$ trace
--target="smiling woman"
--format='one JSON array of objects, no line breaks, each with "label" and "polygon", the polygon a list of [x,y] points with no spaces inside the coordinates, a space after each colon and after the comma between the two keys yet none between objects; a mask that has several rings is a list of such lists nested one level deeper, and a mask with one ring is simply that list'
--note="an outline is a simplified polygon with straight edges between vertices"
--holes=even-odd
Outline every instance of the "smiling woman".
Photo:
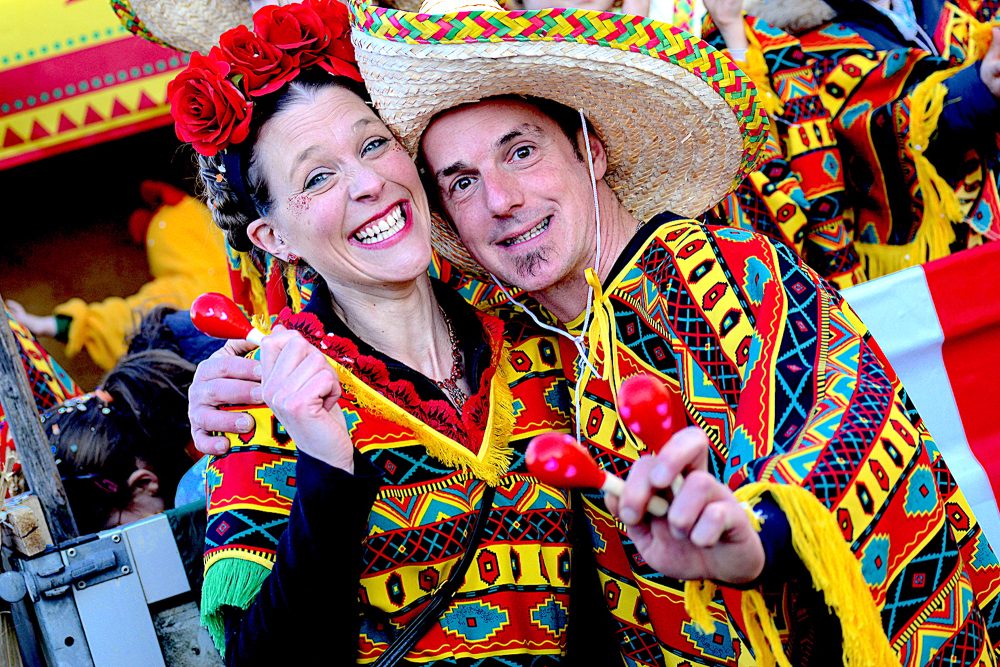
[{"label": "smiling woman", "polygon": [[[536,433],[568,429],[567,401],[556,344],[519,325],[476,312],[425,273],[431,259],[429,206],[413,161],[365,101],[345,33],[346,9],[332,0],[258,11],[252,32],[240,27],[225,34],[207,58],[198,56],[170,88],[178,135],[194,145],[213,218],[236,248],[270,254],[287,263],[308,263],[322,279],[304,313],[283,312],[253,359],[219,358],[202,365],[191,396],[196,415],[200,382],[216,376],[262,377],[243,394],[218,384],[210,391],[247,425],[207,467],[210,490],[202,616],[230,664],[276,660],[301,664],[317,660],[317,645],[328,664],[418,657],[471,665],[495,655],[512,664],[559,663],[567,650],[571,554],[569,496],[528,476],[523,465],[525,444]],[[319,602],[330,614],[304,615]]]}]

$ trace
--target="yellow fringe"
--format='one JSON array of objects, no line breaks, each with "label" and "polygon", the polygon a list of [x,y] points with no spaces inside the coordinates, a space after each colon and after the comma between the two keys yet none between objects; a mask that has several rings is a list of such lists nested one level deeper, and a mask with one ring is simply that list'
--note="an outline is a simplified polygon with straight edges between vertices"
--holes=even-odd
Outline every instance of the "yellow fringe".
[{"label": "yellow fringe", "polygon": [[490,385],[490,410],[481,450],[478,456],[466,447],[443,435],[399,407],[357,378],[335,360],[329,360],[337,371],[342,385],[347,392],[354,396],[359,407],[411,429],[431,456],[445,465],[470,470],[477,478],[495,486],[508,469],[512,458],[510,440],[515,420],[509,370],[509,347],[504,343],[502,355]]},{"label": "yellow fringe", "polygon": [[705,632],[715,632],[715,622],[709,611],[708,606],[713,600],[717,587],[713,582],[705,580],[692,580],[686,582],[684,594],[685,602],[685,609],[694,622]]},{"label": "yellow fringe", "polygon": [[254,315],[261,315],[265,316],[269,315],[268,311],[266,295],[265,283],[264,279],[254,266],[248,253],[242,252],[237,252],[241,277],[249,283],[251,291],[250,298]]},{"label": "yellow fringe", "polygon": [[746,62],[736,61],[737,65],[751,78],[758,90],[757,98],[763,105],[766,111],[770,116],[775,117],[783,113],[784,109],[782,102],[771,86],[769,78],[769,71],[759,41],[752,30],[746,30],[749,46],[746,52]]},{"label": "yellow fringe", "polygon": [[301,311],[303,307],[303,298],[298,283],[297,269],[295,265],[290,264],[285,267],[285,278],[287,294],[291,303],[291,308],[293,312],[297,313]]},{"label": "yellow fringe", "polygon": [[785,654],[780,637],[763,597],[758,591],[750,590],[743,593],[741,607],[746,626],[748,639],[754,651],[758,667],[772,667],[777,664],[781,667],[792,667]]},{"label": "yellow fringe", "polygon": [[[737,489],[736,497],[747,503],[768,493],[781,508],[791,526],[792,544],[799,558],[809,572],[815,589],[822,592],[832,613],[840,620],[843,638],[843,665],[853,667],[898,666],[898,658],[890,646],[882,626],[880,615],[861,573],[860,565],[845,541],[833,516],[812,494],[798,486],[757,482]],[[790,665],[782,650],[777,627],[759,592],[749,591],[743,594],[743,608],[749,642],[761,665]],[[712,624],[707,605],[712,598],[704,582],[688,582],[685,588],[685,605],[692,618],[704,628],[710,628]]]}]

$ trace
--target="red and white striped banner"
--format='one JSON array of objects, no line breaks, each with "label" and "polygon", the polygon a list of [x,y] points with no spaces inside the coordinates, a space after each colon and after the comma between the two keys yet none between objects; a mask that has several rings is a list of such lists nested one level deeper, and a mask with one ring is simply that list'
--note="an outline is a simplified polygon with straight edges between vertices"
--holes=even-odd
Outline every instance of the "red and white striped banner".
[{"label": "red and white striped banner", "polygon": [[889,359],[949,465],[992,545],[1000,548],[1000,513],[996,504],[1000,494],[1000,243],[992,243],[918,267],[910,268],[844,291],[844,295],[868,327]]}]

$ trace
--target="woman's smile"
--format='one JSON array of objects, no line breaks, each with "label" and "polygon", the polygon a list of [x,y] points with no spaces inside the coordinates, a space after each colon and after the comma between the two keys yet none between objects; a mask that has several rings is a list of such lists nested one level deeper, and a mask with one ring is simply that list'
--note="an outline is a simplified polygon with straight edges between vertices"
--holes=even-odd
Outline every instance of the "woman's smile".
[{"label": "woman's smile", "polygon": [[390,246],[402,239],[412,226],[409,202],[404,201],[391,206],[388,211],[382,213],[366,223],[351,235],[352,241],[371,249],[382,249]]}]

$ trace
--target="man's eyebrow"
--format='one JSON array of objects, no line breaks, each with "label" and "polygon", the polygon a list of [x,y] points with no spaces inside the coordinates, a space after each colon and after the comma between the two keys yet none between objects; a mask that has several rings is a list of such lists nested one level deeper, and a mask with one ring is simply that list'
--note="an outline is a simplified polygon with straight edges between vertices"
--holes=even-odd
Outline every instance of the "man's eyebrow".
[{"label": "man's eyebrow", "polygon": [[[536,125],[528,123],[524,123],[509,131],[500,137],[493,145],[493,150],[497,150],[501,149],[514,140],[526,134],[541,135],[542,131],[540,127]],[[446,178],[462,170],[469,168],[467,164],[460,161],[458,161],[434,173],[437,179]]]},{"label": "man's eyebrow", "polygon": [[437,179],[446,178],[452,175],[468,168],[468,164],[458,161],[436,172],[435,176]]},{"label": "man's eyebrow", "polygon": [[497,140],[493,145],[493,150],[499,150],[514,140],[526,134],[541,135],[542,131],[540,127],[536,125],[528,123],[524,123],[506,133]]}]

